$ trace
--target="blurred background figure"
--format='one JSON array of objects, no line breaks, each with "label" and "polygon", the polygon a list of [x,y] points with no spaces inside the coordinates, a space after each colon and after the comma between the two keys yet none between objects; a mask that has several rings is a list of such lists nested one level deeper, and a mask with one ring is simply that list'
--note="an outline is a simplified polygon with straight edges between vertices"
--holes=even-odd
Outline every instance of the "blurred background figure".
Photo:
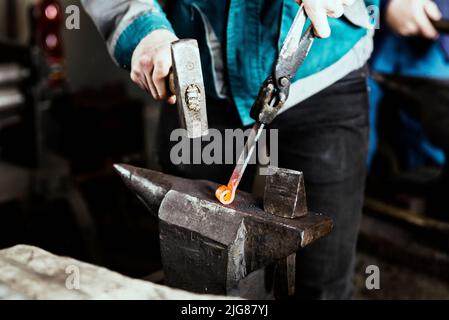
[{"label": "blurred background figure", "polygon": [[[368,189],[382,197],[387,197],[416,212],[448,220],[449,216],[449,207],[446,200],[449,188],[449,168],[447,160],[449,155],[449,47],[448,24],[445,19],[449,19],[449,0],[387,0],[382,2],[381,13],[382,23],[376,35],[375,52],[371,62],[373,71],[371,103],[372,135],[369,162],[372,170]],[[380,183],[385,184],[381,195],[377,187]]]}]

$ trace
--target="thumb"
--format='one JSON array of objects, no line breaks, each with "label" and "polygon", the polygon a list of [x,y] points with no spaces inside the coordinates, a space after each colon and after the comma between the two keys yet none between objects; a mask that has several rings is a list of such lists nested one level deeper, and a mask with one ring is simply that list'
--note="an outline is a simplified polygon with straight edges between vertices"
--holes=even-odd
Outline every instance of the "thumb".
[{"label": "thumb", "polygon": [[306,10],[307,14],[310,19],[314,29],[315,33],[315,35],[321,38],[327,38],[330,36],[331,32],[327,17],[326,12],[323,8],[311,8],[310,10]]}]

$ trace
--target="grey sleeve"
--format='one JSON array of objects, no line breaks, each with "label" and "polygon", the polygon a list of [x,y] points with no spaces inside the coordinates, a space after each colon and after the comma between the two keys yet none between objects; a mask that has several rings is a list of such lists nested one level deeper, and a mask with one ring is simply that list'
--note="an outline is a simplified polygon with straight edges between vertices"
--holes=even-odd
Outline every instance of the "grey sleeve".
[{"label": "grey sleeve", "polygon": [[133,1],[125,0],[108,0],[104,1],[98,0],[81,0],[81,2],[84,7],[86,11],[91,17],[101,34],[105,39],[109,39],[128,11],[129,11]]},{"label": "grey sleeve", "polygon": [[83,6],[94,22],[106,42],[110,54],[116,63],[122,67],[129,69],[133,51],[140,41],[140,40],[153,31],[159,29],[166,29],[174,32],[158,1],[154,0],[81,0]]}]

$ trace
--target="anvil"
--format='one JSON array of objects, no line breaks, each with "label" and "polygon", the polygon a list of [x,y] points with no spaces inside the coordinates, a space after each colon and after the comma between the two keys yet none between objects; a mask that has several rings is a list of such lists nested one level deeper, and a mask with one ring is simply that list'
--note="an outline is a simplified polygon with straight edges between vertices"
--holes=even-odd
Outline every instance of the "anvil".
[{"label": "anvil", "polygon": [[240,191],[231,205],[223,207],[213,195],[218,185],[210,181],[185,179],[150,170],[124,165],[115,165],[115,168],[125,183],[159,220],[160,244],[166,285],[195,292],[217,294],[238,295],[239,282],[253,272],[285,259],[314,241],[329,233],[332,227],[332,219],[320,214],[310,213],[300,218],[290,219],[264,212],[263,205],[250,194]]}]

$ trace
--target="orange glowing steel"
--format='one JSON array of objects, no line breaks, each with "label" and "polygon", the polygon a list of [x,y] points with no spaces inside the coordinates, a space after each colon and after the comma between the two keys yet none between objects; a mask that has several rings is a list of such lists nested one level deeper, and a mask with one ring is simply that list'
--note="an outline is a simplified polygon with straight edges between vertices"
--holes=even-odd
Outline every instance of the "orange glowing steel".
[{"label": "orange glowing steel", "polygon": [[231,204],[234,200],[236,191],[251,157],[255,149],[255,147],[264,128],[264,124],[257,122],[252,129],[247,141],[244,149],[240,155],[235,168],[229,181],[228,185],[222,185],[216,190],[215,195],[220,202],[225,205]]},{"label": "orange glowing steel", "polygon": [[234,200],[237,188],[241,179],[242,173],[243,172],[239,170],[238,166],[235,171],[233,173],[230,180],[229,181],[227,186],[225,185],[221,185],[216,191],[215,195],[216,197],[222,204],[227,205],[231,204]]},{"label": "orange glowing steel", "polygon": [[218,200],[223,204],[226,205],[231,204],[234,200],[237,186],[231,183],[227,186],[225,185],[221,185],[216,191],[215,195]]},{"label": "orange glowing steel", "polygon": [[229,188],[229,187],[225,185],[221,185],[216,191],[215,195],[216,197],[222,204],[227,205],[231,203],[232,203],[234,197],[233,196],[233,190]]}]

